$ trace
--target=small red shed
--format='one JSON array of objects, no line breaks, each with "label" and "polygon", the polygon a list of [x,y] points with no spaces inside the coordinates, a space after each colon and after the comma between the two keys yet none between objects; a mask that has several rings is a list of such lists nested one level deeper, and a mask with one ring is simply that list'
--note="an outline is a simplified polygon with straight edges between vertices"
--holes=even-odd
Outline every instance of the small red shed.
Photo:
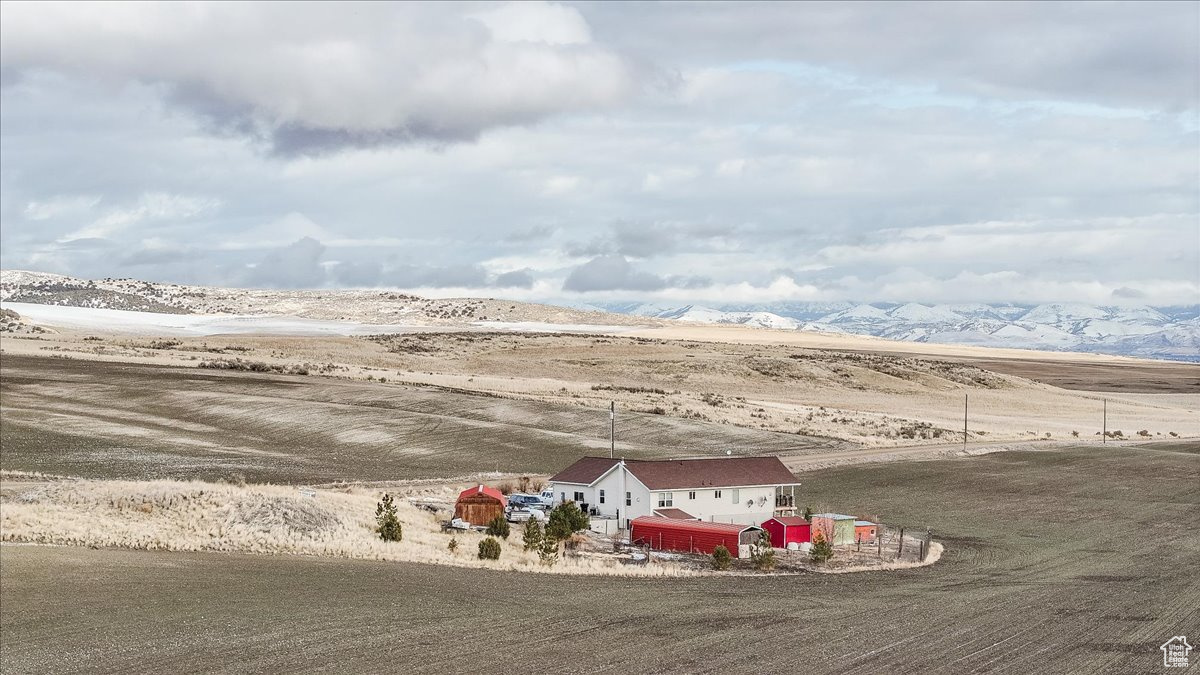
[{"label": "small red shed", "polygon": [[750,545],[757,542],[761,528],[754,525],[718,523],[650,516],[642,516],[633,520],[631,526],[631,542],[636,545],[647,545],[654,550],[711,554],[717,545],[724,545],[735,558],[740,556],[740,545]]},{"label": "small red shed", "polygon": [[877,535],[877,524],[870,521],[860,520],[855,520],[855,538],[856,542],[867,543],[874,543]]},{"label": "small red shed", "polygon": [[498,489],[480,484],[476,487],[469,488],[461,493],[456,503],[455,510],[455,518],[459,518],[473,525],[486,526],[497,516],[503,516],[507,505],[507,499]]},{"label": "small red shed", "polygon": [[802,517],[786,516],[777,516],[762,523],[761,527],[770,533],[773,548],[786,548],[789,543],[801,544],[810,542],[810,523]]}]

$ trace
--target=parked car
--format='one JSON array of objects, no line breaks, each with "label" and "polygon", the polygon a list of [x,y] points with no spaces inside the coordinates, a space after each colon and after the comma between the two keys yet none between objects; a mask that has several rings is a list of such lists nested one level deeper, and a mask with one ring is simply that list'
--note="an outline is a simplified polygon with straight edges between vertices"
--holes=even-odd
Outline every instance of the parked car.
[{"label": "parked car", "polygon": [[538,496],[545,508],[552,508],[555,503],[554,492],[549,489],[543,489]]},{"label": "parked car", "polygon": [[507,520],[510,522],[524,522],[533,519],[542,522],[546,521],[547,517],[544,511],[534,508],[517,507],[515,508],[509,508],[507,514]]},{"label": "parked car", "polygon": [[509,504],[515,507],[523,507],[527,508],[533,506],[543,506],[541,496],[535,495],[517,493],[508,496],[508,500]]}]

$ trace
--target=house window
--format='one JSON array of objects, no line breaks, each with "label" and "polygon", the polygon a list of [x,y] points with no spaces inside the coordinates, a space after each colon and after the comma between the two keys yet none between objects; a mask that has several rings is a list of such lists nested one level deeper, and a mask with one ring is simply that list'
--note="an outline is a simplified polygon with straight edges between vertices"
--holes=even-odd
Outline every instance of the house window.
[{"label": "house window", "polygon": [[658,498],[658,508],[673,507],[673,493],[669,492],[659,493]]},{"label": "house window", "polygon": [[631,507],[632,503],[631,492],[626,491],[625,496],[625,504],[627,507]]},{"label": "house window", "polygon": [[584,498],[584,493],[577,490],[574,494],[574,501],[578,503],[583,502]]},{"label": "house window", "polygon": [[720,490],[715,490],[714,493],[714,498],[719,500],[722,496],[722,491]]},{"label": "house window", "polygon": [[740,501],[740,489],[733,489],[731,492],[732,498],[732,502],[736,504]]},{"label": "house window", "polygon": [[695,500],[696,498],[696,492],[691,490],[688,494],[689,501],[690,500]]},{"label": "house window", "polygon": [[605,490],[601,489],[599,491],[598,497],[598,501],[601,505],[605,503]]},{"label": "house window", "polygon": [[565,492],[560,492],[560,502],[565,502],[566,500],[566,496]]}]

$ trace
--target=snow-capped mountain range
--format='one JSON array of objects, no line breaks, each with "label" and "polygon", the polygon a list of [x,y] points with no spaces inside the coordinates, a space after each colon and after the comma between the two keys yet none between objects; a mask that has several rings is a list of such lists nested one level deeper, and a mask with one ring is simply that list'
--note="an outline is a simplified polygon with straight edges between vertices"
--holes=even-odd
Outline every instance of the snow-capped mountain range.
[{"label": "snow-capped mountain range", "polygon": [[606,311],[700,323],[744,325],[767,328],[862,334],[907,341],[1091,352],[1179,360],[1200,361],[1200,305],[1173,307],[1122,307],[1067,303],[1032,305],[998,304],[860,304],[848,303],[785,303],[765,305],[734,305],[711,307],[697,305],[669,306],[658,304],[616,303],[597,307]]}]

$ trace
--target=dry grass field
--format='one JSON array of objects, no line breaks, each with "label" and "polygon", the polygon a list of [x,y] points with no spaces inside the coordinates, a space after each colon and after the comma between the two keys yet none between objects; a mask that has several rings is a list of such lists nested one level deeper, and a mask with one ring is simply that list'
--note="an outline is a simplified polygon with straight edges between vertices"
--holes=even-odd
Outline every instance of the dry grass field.
[{"label": "dry grass field", "polygon": [[1200,365],[1065,354],[1013,355],[1013,351],[892,343],[886,352],[878,339],[869,343],[873,351],[849,351],[862,339],[787,342],[801,339],[785,331],[662,328],[646,334],[672,338],[601,335],[504,333],[469,330],[410,333],[366,338],[235,336],[160,339],[76,334],[4,339],[5,355],[57,356],[96,361],[305,372],[311,378],[401,383],[597,410],[615,400],[623,410],[682,420],[711,422],[757,430],[835,439],[871,447],[942,443],[961,434],[964,396],[971,396],[969,438],[976,442],[1094,439],[1101,429],[1102,398],[1108,398],[1109,427],[1132,437],[1143,430],[1153,438],[1200,437]]},{"label": "dry grass field", "polygon": [[805,671],[822,673],[933,672],[1159,672],[1159,644],[1174,634],[1200,634],[1200,576],[1200,457],[1194,443],[1173,446],[1084,448],[822,470],[803,475],[808,499],[847,510],[872,509],[889,522],[932,530],[948,546],[939,564],[927,568],[870,574],[660,579],[532,576],[431,565],[233,554],[136,552],[65,547],[1,546],[0,667],[5,673],[163,671],[206,669],[254,671],[317,670],[632,672],[660,671],[721,672]]},{"label": "dry grass field", "polygon": [[[550,473],[573,462],[583,453],[600,454],[608,452],[608,414],[594,409],[398,385],[323,378],[43,358],[6,356],[0,364],[0,468],[95,478],[220,480],[238,475],[251,482],[326,483],[341,480],[378,481],[457,476],[482,472]],[[623,412],[618,424],[618,452],[630,458],[717,455],[730,448],[743,452],[800,455],[847,448],[842,442],[641,413]]]}]

